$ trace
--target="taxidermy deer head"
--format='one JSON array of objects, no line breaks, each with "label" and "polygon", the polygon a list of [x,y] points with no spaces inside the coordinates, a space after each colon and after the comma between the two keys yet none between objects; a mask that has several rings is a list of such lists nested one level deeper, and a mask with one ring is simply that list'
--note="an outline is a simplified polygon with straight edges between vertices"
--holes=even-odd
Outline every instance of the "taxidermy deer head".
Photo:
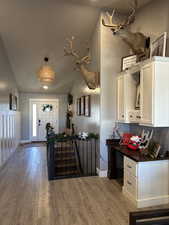
[{"label": "taxidermy deer head", "polygon": [[76,67],[81,73],[86,83],[89,88],[89,89],[96,89],[99,85],[99,73],[97,72],[92,72],[87,69],[86,65],[90,64],[91,62],[91,56],[89,50],[89,48],[87,48],[88,54],[86,56],[82,57],[78,54],[76,50],[73,49],[73,45],[74,37],[70,38],[72,39],[67,39],[68,45],[69,46],[68,48],[66,47],[64,48],[65,56],[73,56],[75,60]]},{"label": "taxidermy deer head", "polygon": [[106,16],[109,22],[110,23],[106,24],[104,19],[102,20],[102,24],[106,27],[110,28],[113,33],[113,35],[119,35],[124,42],[129,46],[133,53],[141,57],[146,56],[148,57],[149,56],[149,52],[150,38],[146,37],[145,35],[139,32],[133,33],[132,32],[128,30],[129,25],[131,25],[135,20],[135,16],[138,4],[137,0],[134,0],[131,11],[129,15],[123,22],[119,23],[113,23],[113,19],[116,11],[114,9],[111,15],[107,12],[106,11]]}]

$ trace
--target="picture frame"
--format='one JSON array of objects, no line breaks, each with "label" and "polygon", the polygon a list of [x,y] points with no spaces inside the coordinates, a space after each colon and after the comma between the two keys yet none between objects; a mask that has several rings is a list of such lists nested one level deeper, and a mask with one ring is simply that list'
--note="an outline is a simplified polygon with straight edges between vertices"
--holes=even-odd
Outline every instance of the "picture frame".
[{"label": "picture frame", "polygon": [[81,114],[81,99],[79,98],[78,97],[76,105],[77,109],[76,112],[77,110],[77,116],[80,116]]},{"label": "picture frame", "polygon": [[17,111],[17,103],[18,99],[17,101],[17,96],[14,96],[11,92],[9,95],[9,109],[13,111]]},{"label": "picture frame", "polygon": [[81,107],[80,106],[81,110],[80,109],[81,113],[80,115],[85,115],[85,96],[83,96],[79,99],[81,99],[80,103]]},{"label": "picture frame", "polygon": [[86,117],[90,117],[91,115],[91,97],[92,96],[89,95],[85,96],[85,115]]},{"label": "picture frame", "polygon": [[121,67],[121,71],[124,71],[128,69],[137,63],[138,57],[137,59],[137,55],[127,55],[129,56],[122,57]]},{"label": "picture frame", "polygon": [[165,57],[166,55],[167,38],[167,32],[165,32],[157,38],[151,43],[150,54],[150,58],[152,58],[154,56],[160,56]]},{"label": "picture frame", "polygon": [[161,147],[159,143],[156,143],[151,141],[148,147],[148,153],[150,157],[154,159],[158,158],[158,157]]}]

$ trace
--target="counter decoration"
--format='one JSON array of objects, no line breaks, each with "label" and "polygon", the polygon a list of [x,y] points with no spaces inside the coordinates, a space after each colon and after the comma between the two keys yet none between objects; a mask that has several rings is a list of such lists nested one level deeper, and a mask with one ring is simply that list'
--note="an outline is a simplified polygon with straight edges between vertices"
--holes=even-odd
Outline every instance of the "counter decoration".
[{"label": "counter decoration", "polygon": [[128,145],[128,149],[129,148],[133,150],[135,150],[139,149],[140,145],[142,141],[142,138],[138,136],[132,136],[130,139],[130,141]]}]

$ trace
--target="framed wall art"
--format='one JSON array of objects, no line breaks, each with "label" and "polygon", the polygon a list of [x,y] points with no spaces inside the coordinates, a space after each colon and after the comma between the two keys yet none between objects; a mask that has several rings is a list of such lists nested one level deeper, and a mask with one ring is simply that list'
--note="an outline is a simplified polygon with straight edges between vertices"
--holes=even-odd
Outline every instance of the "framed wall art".
[{"label": "framed wall art", "polygon": [[151,59],[154,56],[161,56],[165,57],[166,56],[166,52],[167,38],[167,32],[165,32],[161,35],[155,40],[151,43],[150,56]]},{"label": "framed wall art", "polygon": [[78,98],[76,104],[76,108],[77,116],[80,116],[81,114],[81,100],[82,99]]},{"label": "framed wall art", "polygon": [[130,56],[123,57],[122,60],[121,70],[124,71],[128,69],[132,66],[136,64],[137,62],[137,55],[128,55]]},{"label": "framed wall art", "polygon": [[11,92],[9,95],[9,109],[15,111],[17,111],[17,96],[14,96]]},{"label": "framed wall art", "polygon": [[81,107],[81,115],[85,115],[85,96],[82,96],[81,99],[81,105],[80,103]]},{"label": "framed wall art", "polygon": [[91,99],[90,95],[86,96],[85,97],[85,116],[90,117],[91,113]]}]

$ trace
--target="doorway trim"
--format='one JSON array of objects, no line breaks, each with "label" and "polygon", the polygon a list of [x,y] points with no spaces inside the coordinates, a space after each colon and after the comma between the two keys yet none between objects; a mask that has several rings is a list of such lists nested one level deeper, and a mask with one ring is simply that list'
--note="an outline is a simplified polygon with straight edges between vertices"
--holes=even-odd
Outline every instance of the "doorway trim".
[{"label": "doorway trim", "polygon": [[[31,109],[32,102],[38,101],[41,102],[47,101],[57,103],[58,107],[58,121],[59,119],[59,101],[58,97],[57,99],[38,99],[30,98],[29,101],[29,139],[32,143],[32,117],[33,119],[32,114],[32,109],[31,111],[32,107]],[[58,124],[58,131],[59,129],[59,122]]]}]

